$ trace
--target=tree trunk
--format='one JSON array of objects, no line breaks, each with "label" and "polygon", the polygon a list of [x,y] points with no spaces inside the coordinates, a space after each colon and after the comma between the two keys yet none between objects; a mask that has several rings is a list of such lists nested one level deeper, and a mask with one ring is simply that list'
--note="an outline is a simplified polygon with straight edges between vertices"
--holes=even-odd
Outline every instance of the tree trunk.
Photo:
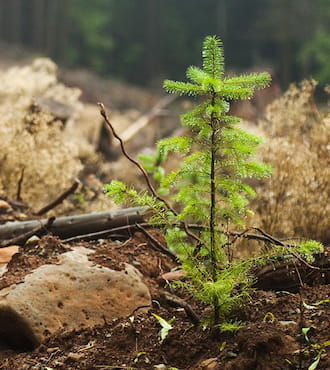
[{"label": "tree trunk", "polygon": [[45,0],[33,0],[33,3],[32,8],[33,6],[32,15],[32,31],[31,29],[32,35],[32,47],[38,50],[42,50],[44,45],[44,8]]},{"label": "tree trunk", "polygon": [[22,3],[21,5],[21,0],[11,0],[10,3],[10,18],[9,16],[10,22],[10,41],[15,44],[17,44],[21,43],[22,39],[21,38],[21,28],[22,14],[21,10]]},{"label": "tree trunk", "polygon": [[227,21],[227,9],[226,0],[222,0],[218,1],[216,6],[215,13],[217,17],[217,29],[222,41],[226,46],[226,41]]},{"label": "tree trunk", "polygon": [[60,20],[58,13],[58,9],[59,5],[58,0],[51,0],[47,8],[46,22],[45,37],[45,51],[49,56],[54,57],[56,56],[57,48],[57,38],[58,24]]},{"label": "tree trunk", "polygon": [[68,40],[70,31],[70,20],[72,9],[72,4],[66,0],[56,0],[59,2],[58,11],[58,23],[57,28],[56,41],[57,47],[55,56],[58,61],[62,62],[62,63],[66,61],[66,56],[68,44]]}]

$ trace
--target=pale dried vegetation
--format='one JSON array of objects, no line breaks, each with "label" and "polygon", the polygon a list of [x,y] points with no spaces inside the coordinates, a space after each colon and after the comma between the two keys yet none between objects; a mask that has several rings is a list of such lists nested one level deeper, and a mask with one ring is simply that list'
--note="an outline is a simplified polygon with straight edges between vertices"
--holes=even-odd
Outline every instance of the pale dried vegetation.
[{"label": "pale dried vegetation", "polygon": [[[70,127],[78,119],[83,107],[79,100],[80,90],[68,87],[58,82],[56,74],[56,65],[48,59],[36,59],[31,65],[22,67],[14,67],[0,73],[0,196],[5,196],[12,200],[16,200],[19,181],[22,176],[21,197],[23,202],[35,210],[47,204],[70,186],[83,168],[81,158],[93,160],[94,150],[82,137],[69,136],[63,126],[63,122],[50,113],[34,104],[40,99],[51,99],[70,108],[70,114],[65,123],[66,127]],[[62,212],[72,207],[68,202],[62,208]],[[99,187],[100,195],[103,188]]]},{"label": "pale dried vegetation", "polygon": [[312,238],[326,243],[330,241],[330,230],[329,226],[330,212],[330,163],[329,159],[330,147],[330,113],[328,108],[322,113],[317,109],[314,99],[316,81],[304,81],[299,86],[291,85],[287,92],[268,107],[265,117],[259,124],[265,133],[266,139],[261,152],[264,161],[273,165],[273,175],[262,184],[257,191],[257,196],[254,206],[256,213],[252,223],[261,226],[270,233],[282,237],[287,236]]}]

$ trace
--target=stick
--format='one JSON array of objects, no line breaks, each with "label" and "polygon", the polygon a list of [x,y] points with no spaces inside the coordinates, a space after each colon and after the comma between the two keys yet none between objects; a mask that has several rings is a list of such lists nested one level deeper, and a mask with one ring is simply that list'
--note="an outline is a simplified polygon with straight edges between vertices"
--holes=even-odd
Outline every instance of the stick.
[{"label": "stick", "polygon": [[162,296],[167,302],[175,306],[182,307],[185,311],[187,315],[195,326],[200,324],[200,319],[199,317],[187,302],[182,299],[167,292],[163,292]]},{"label": "stick", "polygon": [[[153,186],[147,173],[140,163],[133,159],[127,152],[124,145],[123,141],[119,135],[117,134],[106,113],[104,105],[102,103],[98,103],[100,109],[100,113],[109,127],[114,137],[119,141],[122,152],[127,159],[137,167],[142,174],[150,191],[155,198],[164,204],[165,207],[169,210],[176,216],[178,215],[177,211],[163,198],[159,195]],[[198,236],[188,230],[187,222],[181,221],[181,223],[187,235],[191,237],[201,245],[204,245],[204,243]]]},{"label": "stick", "polygon": [[268,234],[266,232],[259,228],[255,227],[254,227],[250,229],[253,229],[260,232],[261,234],[267,238],[272,241],[272,243],[277,245],[284,246],[285,246],[285,244],[279,240]]},{"label": "stick", "polygon": [[[177,96],[173,95],[169,95],[160,100],[150,111],[142,116],[136,121],[132,124],[121,134],[121,138],[123,142],[127,142],[128,141],[133,137],[142,129],[146,126],[157,116],[161,114],[163,109],[177,98]],[[114,147],[119,146],[119,143],[114,143]]]},{"label": "stick", "polygon": [[63,202],[67,197],[75,192],[78,187],[80,183],[81,182],[77,179],[76,178],[73,184],[72,184],[70,188],[63,192],[60,196],[50,203],[42,208],[34,214],[38,216],[40,216],[46,213],[50,210],[54,208]]},{"label": "stick", "polygon": [[11,208],[15,208],[23,210],[28,208],[28,206],[24,204],[20,201],[14,201],[6,199],[6,201],[13,207]]},{"label": "stick", "polygon": [[20,177],[18,181],[18,185],[17,190],[16,200],[20,202],[21,200],[22,202],[21,193],[22,183],[24,178],[24,174],[25,168],[24,166],[21,171],[21,173]]},{"label": "stick", "polygon": [[[82,240],[88,240],[95,239],[109,235],[116,232],[127,231],[132,232],[139,228],[135,225],[126,225],[119,227],[86,234],[79,235],[63,240],[63,242],[69,242]],[[262,242],[268,242],[272,244],[290,247],[294,246],[290,244],[284,244],[271,236],[267,237],[267,236],[249,233],[245,230],[244,232],[239,232],[218,230],[217,231],[231,236],[261,241]],[[165,224],[138,223],[140,227],[141,225],[144,229],[157,228],[161,228],[165,226]],[[187,224],[188,228],[193,230],[204,231],[209,228],[199,225],[193,224]],[[183,226],[180,224],[172,224],[178,226]]]},{"label": "stick", "polygon": [[176,262],[178,262],[178,257],[171,251],[165,247],[156,239],[144,228],[140,225],[136,223],[135,226],[151,241],[154,246],[156,250],[160,251],[169,256]]},{"label": "stick", "polygon": [[62,242],[65,243],[74,242],[82,240],[88,241],[89,240],[99,239],[105,237],[113,237],[113,234],[117,232],[125,231],[130,232],[135,231],[136,227],[135,225],[128,225],[104,230],[96,232],[88,233],[71,237],[66,239],[63,239]]},{"label": "stick", "polygon": [[148,187],[152,194],[156,199],[160,201],[170,210],[177,216],[177,212],[168,204],[166,200],[160,197],[153,186],[147,173],[140,163],[138,162],[128,154],[124,145],[124,143],[120,136],[118,135],[110,121],[108,117],[107,116],[104,105],[102,103],[98,103],[98,104],[100,108],[100,112],[105,121],[109,127],[111,131],[113,136],[118,140],[123,154],[127,159],[137,167],[143,176],[146,182]]}]

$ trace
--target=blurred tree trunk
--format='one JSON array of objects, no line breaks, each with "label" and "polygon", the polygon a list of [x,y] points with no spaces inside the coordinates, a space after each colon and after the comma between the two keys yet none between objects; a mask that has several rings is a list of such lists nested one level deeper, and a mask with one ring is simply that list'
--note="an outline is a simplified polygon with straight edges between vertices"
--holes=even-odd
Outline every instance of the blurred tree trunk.
[{"label": "blurred tree trunk", "polygon": [[56,56],[58,60],[64,62],[66,58],[66,52],[67,48],[70,29],[70,15],[71,8],[68,0],[58,0],[59,3],[57,15],[58,19],[57,30],[57,45]]},{"label": "blurred tree trunk", "polygon": [[6,20],[5,13],[5,4],[4,2],[0,2],[0,39],[5,39],[5,18]]},{"label": "blurred tree trunk", "polygon": [[32,38],[32,47],[38,50],[43,50],[45,37],[44,39],[44,16],[45,0],[29,0],[31,1],[32,11],[32,30],[31,28],[32,35],[31,40]]},{"label": "blurred tree trunk", "polygon": [[215,13],[217,18],[217,32],[220,36],[224,44],[226,45],[227,22],[227,7],[226,0],[219,0],[216,5]]},{"label": "blurred tree trunk", "polygon": [[147,43],[146,58],[147,69],[149,77],[154,75],[155,71],[155,61],[157,57],[157,55],[155,55],[155,51],[153,48],[154,44],[155,22],[155,18],[156,14],[155,9],[155,0],[147,0],[146,7],[147,22],[146,29],[146,39]]},{"label": "blurred tree trunk", "polygon": [[159,42],[162,38],[160,34],[161,24],[159,16],[160,11],[159,7],[160,1],[150,0],[146,0],[146,42],[146,77],[149,81],[149,83],[151,79],[156,79],[160,71],[160,47]]},{"label": "blurred tree trunk", "polygon": [[20,30],[21,30],[20,24],[21,16],[21,5],[20,0],[3,0],[0,2],[1,8],[1,38],[6,41],[15,43],[21,41],[21,34]]},{"label": "blurred tree trunk", "polygon": [[47,6],[45,20],[46,18],[45,32],[45,50],[46,54],[52,57],[56,57],[57,51],[57,38],[58,24],[61,20],[58,15],[59,0],[50,0]]},{"label": "blurred tree trunk", "polygon": [[281,0],[275,5],[279,7],[278,21],[279,19],[278,30],[278,38],[280,50],[280,60],[282,75],[282,82],[284,86],[288,86],[291,80],[292,51],[293,43],[293,37],[296,32],[294,28],[294,23],[292,20],[292,11],[294,7],[293,3],[287,2],[287,0]]},{"label": "blurred tree trunk", "polygon": [[[301,23],[304,27],[299,28],[300,35],[299,39],[302,46],[309,40],[313,39],[313,34],[317,28],[317,26],[321,24],[321,19],[318,19],[317,14],[321,11],[321,3],[318,1],[312,2],[309,0],[300,0],[299,8],[300,12],[299,17],[301,19]],[[303,75],[308,75],[310,70],[310,64],[312,61],[308,58],[304,58],[301,63],[301,68]]]},{"label": "blurred tree trunk", "polygon": [[21,43],[22,39],[21,27],[22,23],[22,5],[21,0],[11,0],[9,3],[10,9],[9,13],[10,37],[9,41],[10,41],[17,44]]}]

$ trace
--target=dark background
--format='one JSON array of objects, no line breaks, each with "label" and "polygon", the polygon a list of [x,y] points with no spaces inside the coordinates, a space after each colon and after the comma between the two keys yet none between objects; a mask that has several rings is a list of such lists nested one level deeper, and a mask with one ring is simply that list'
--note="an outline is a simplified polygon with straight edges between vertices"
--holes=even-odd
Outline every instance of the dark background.
[{"label": "dark background", "polygon": [[328,83],[330,79],[330,0],[324,0],[63,0],[0,0],[0,39],[17,45],[21,45],[51,57],[57,62],[65,66],[90,68],[104,75],[111,75],[133,83],[148,86],[158,86],[164,78],[172,78],[182,79],[187,66],[193,64],[200,65],[201,60],[200,53],[202,40],[206,35],[215,34],[221,37],[224,41],[227,70],[240,71],[255,68],[270,68],[278,78],[283,88],[291,82],[312,76],[322,84]]}]

